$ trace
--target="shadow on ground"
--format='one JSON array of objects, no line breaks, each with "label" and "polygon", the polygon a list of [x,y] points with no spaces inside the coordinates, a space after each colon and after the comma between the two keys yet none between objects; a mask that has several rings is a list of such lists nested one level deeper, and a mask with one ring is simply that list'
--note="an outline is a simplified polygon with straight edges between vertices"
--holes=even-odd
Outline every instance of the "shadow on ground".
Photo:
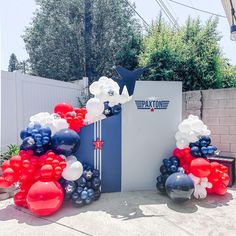
[{"label": "shadow on ground", "polygon": [[[13,204],[9,205],[9,204],[4,208],[0,209],[0,221],[7,221],[13,219],[18,220],[18,223],[25,223],[31,225],[45,225],[57,222],[61,218],[73,216],[80,214],[84,214],[88,212],[104,212],[119,220],[129,220],[146,217],[165,217],[166,212],[166,206],[173,211],[183,213],[190,214],[197,211],[198,207],[209,208],[215,208],[228,205],[228,204],[233,198],[231,193],[227,193],[223,196],[209,195],[206,199],[200,200],[192,200],[182,204],[177,204],[173,202],[165,195],[160,194],[153,191],[139,191],[137,192],[109,193],[102,195],[99,201],[94,202],[90,205],[79,208],[74,207],[70,202],[65,202],[59,211],[50,217],[32,217],[32,213],[26,209],[14,206]],[[144,209],[148,209],[148,215]]]}]

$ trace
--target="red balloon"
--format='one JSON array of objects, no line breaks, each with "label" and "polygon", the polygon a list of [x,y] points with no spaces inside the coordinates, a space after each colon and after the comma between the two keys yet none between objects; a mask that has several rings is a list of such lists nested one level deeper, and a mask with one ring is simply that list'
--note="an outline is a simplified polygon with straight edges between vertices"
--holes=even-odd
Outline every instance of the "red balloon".
[{"label": "red balloon", "polygon": [[67,112],[71,112],[73,111],[73,107],[69,104],[64,102],[60,103],[58,103],[54,108],[54,113],[58,113],[61,114],[59,113],[66,114]]},{"label": "red balloon", "polygon": [[26,206],[27,205],[26,202],[26,197],[24,193],[20,192],[16,193],[14,197],[14,201],[15,205],[20,206]]},{"label": "red balloon", "polygon": [[10,164],[12,167],[19,168],[21,166],[21,162],[22,160],[21,156],[17,155],[16,156],[12,156],[10,160]]},{"label": "red balloon", "polygon": [[223,183],[227,186],[228,186],[230,179],[229,175],[225,173],[224,172],[221,178]]},{"label": "red balloon", "polygon": [[209,176],[211,172],[211,167],[210,162],[203,158],[196,158],[191,162],[190,167],[190,172],[196,176],[200,178],[203,178]]},{"label": "red balloon", "polygon": [[3,175],[4,179],[9,182],[16,182],[18,179],[18,177],[14,170],[12,168],[8,168],[4,170]]},{"label": "red balloon", "polygon": [[10,162],[11,161],[7,160],[3,162],[1,167],[3,171],[8,168],[10,167]]},{"label": "red balloon", "polygon": [[224,183],[220,182],[214,186],[214,192],[219,195],[224,195],[226,193],[227,189],[226,185]]},{"label": "red balloon", "polygon": [[64,195],[63,190],[59,183],[55,181],[46,182],[40,181],[38,181],[33,184],[29,190],[26,199],[29,209],[35,214],[39,216],[45,216],[50,215],[56,212],[61,206],[63,201]]},{"label": "red balloon", "polygon": [[47,179],[52,177],[53,172],[53,168],[52,165],[48,164],[46,164],[42,166],[40,171],[41,173],[41,177],[46,178],[47,178]]},{"label": "red balloon", "polygon": [[6,181],[1,175],[0,180],[0,188],[6,188],[10,187],[13,183],[14,182],[10,182]]}]

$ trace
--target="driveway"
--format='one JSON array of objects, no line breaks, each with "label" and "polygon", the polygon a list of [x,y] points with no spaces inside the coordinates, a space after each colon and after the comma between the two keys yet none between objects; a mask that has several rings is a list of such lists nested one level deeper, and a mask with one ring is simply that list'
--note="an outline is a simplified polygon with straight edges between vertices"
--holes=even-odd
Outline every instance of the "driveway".
[{"label": "driveway", "polygon": [[62,208],[55,214],[49,217],[36,217],[27,210],[13,205],[13,200],[11,199],[0,202],[0,236],[24,236],[22,235],[33,236],[69,236],[74,235],[83,236],[87,235],[92,236],[98,235],[105,236],[127,236],[138,235],[142,236],[157,235],[172,235],[176,236],[193,235],[201,236],[208,235],[222,235],[226,236],[231,235],[236,235],[236,186],[229,189],[225,196],[209,196],[203,200],[192,200],[183,205],[174,204],[168,197],[159,194],[153,191],[144,191],[102,194],[100,200],[82,208],[74,208],[70,203],[65,203]]}]

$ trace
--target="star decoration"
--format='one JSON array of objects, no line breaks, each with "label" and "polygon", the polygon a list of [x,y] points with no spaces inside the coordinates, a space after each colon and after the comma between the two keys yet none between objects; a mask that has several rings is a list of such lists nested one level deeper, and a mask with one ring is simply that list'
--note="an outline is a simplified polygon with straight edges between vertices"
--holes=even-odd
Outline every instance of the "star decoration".
[{"label": "star decoration", "polygon": [[95,149],[102,149],[102,145],[105,143],[99,139],[97,139],[97,140],[93,142],[93,143],[95,147]]},{"label": "star decoration", "polygon": [[105,109],[104,112],[105,115],[109,115],[111,112],[111,110],[107,109]]},{"label": "star decoration", "polygon": [[86,177],[89,179],[91,179],[93,175],[93,173],[90,169],[88,172],[87,170]]},{"label": "star decoration", "polygon": [[120,66],[113,67],[116,71],[120,78],[121,79],[111,78],[116,82],[117,82],[120,87],[120,89],[119,93],[122,94],[123,90],[123,89],[126,85],[128,92],[129,96],[132,96],[134,91],[136,80],[143,74],[146,69],[147,68],[139,68],[133,71],[131,71],[125,68]]},{"label": "star decoration", "polygon": [[108,92],[109,97],[110,96],[114,96],[114,91],[110,90]]},{"label": "star decoration", "polygon": [[152,106],[150,109],[151,112],[154,112],[155,110]]}]

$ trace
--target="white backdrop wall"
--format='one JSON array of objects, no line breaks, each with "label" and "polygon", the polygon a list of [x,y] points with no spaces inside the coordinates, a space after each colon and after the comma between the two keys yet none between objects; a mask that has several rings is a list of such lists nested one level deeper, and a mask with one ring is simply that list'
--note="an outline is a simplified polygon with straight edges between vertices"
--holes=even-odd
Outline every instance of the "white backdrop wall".
[{"label": "white backdrop wall", "polygon": [[82,90],[87,86],[85,81],[82,80],[77,83],[73,83],[65,82],[33,76],[26,75],[19,72],[9,72],[1,71],[1,150],[5,149],[8,144],[20,144],[19,134],[22,129],[26,127],[29,121],[29,117],[39,112],[48,112],[52,113],[54,105],[63,101],[71,104],[74,106],[78,106],[78,97],[81,97]]}]

